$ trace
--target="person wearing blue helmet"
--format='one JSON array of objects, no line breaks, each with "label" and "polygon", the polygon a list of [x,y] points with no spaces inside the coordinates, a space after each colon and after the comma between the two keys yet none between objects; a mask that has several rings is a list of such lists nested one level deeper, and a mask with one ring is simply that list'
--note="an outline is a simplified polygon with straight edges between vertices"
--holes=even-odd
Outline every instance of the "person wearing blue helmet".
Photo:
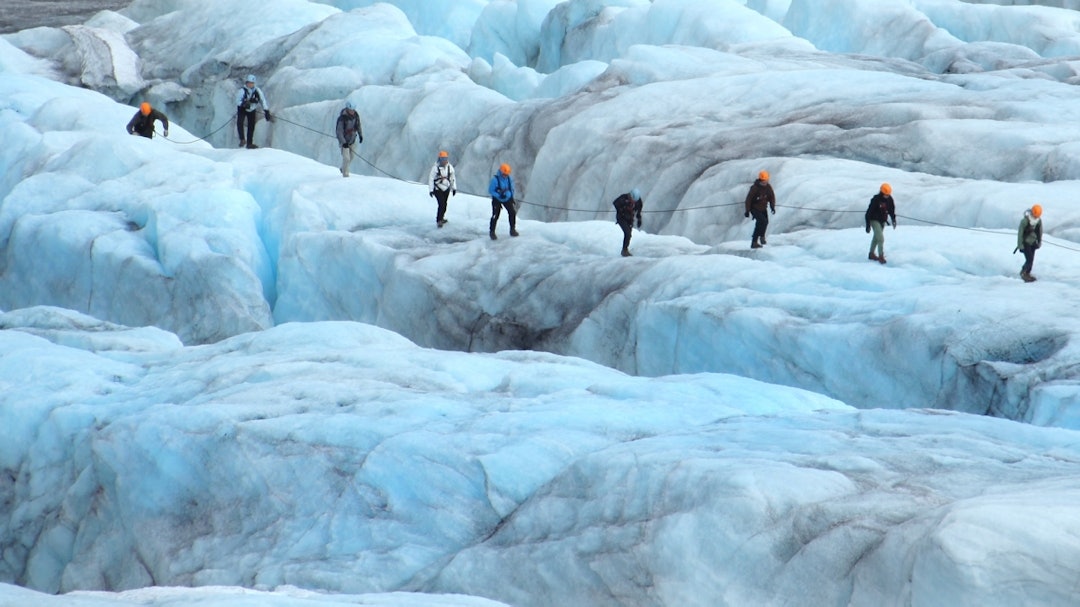
[{"label": "person wearing blue helmet", "polygon": [[343,177],[349,177],[351,164],[358,152],[357,147],[363,141],[361,120],[352,102],[348,100],[337,118],[336,129],[336,136],[341,149],[342,161],[340,169]]},{"label": "person wearing blue helmet", "polygon": [[625,193],[616,198],[612,203],[616,211],[616,222],[623,231],[623,242],[621,254],[625,257],[631,256],[629,245],[635,220],[639,230],[642,224],[642,215],[643,201],[638,188],[633,188],[629,193]]},{"label": "person wearing blue helmet", "polygon": [[271,121],[272,119],[265,96],[260,88],[256,86],[256,75],[248,75],[243,86],[237,93],[236,98],[237,114],[236,125],[241,147],[252,149],[258,148],[253,141],[257,110],[261,107],[266,120]]}]

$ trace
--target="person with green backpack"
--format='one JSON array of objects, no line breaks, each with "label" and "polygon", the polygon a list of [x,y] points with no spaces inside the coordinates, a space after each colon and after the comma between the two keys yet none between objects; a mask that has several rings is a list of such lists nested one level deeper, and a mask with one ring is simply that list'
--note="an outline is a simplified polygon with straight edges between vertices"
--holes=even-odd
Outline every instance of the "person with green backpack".
[{"label": "person with green backpack", "polygon": [[1033,266],[1035,251],[1041,247],[1043,228],[1041,221],[1042,207],[1037,204],[1026,210],[1019,226],[1017,236],[1017,247],[1013,252],[1022,251],[1025,258],[1025,262],[1020,272],[1020,276],[1024,282],[1033,282],[1037,279],[1031,273]]}]

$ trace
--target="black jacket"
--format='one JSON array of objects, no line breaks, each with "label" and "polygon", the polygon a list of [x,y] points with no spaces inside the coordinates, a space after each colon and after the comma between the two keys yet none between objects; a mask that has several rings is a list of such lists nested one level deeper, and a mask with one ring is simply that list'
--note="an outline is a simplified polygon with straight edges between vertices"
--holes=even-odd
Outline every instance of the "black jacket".
[{"label": "black jacket", "polygon": [[868,229],[871,221],[876,221],[880,222],[884,225],[888,225],[890,218],[893,225],[896,223],[895,214],[895,206],[894,201],[891,195],[886,195],[879,192],[871,200],[868,208],[865,214],[865,224]]},{"label": "black jacket", "polygon": [[624,193],[615,199],[612,203],[616,210],[616,222],[622,225],[632,226],[636,215],[637,226],[641,227],[641,215],[644,201],[640,200],[634,201],[629,193]]},{"label": "black jacket", "polygon": [[749,190],[745,202],[745,212],[758,211],[763,212],[770,209],[775,212],[775,194],[770,184],[757,179]]},{"label": "black jacket", "polygon": [[150,113],[144,116],[141,111],[137,112],[126,127],[129,134],[138,134],[144,137],[152,138],[154,134],[154,120],[160,120],[165,130],[169,130],[169,121],[165,114],[155,109],[151,109]]}]

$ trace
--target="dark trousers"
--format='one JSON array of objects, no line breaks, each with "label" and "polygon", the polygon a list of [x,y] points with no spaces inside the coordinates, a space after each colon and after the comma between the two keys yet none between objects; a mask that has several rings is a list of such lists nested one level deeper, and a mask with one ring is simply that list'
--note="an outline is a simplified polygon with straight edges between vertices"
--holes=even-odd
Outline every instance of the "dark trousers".
[{"label": "dark trousers", "polygon": [[516,231],[516,212],[515,203],[512,198],[506,202],[501,202],[492,197],[492,216],[490,220],[489,232],[494,232],[503,207],[505,207],[507,211],[509,219],[509,223],[511,231]]},{"label": "dark trousers", "polygon": [[763,210],[760,211],[752,209],[751,214],[755,221],[755,225],[752,237],[756,239],[760,237],[764,237],[768,226],[769,220],[767,211]]},{"label": "dark trousers", "polygon": [[[253,143],[253,138],[256,120],[256,111],[247,112],[242,110],[237,112],[237,121],[236,119],[238,137],[242,142],[245,141],[249,144]],[[245,134],[245,119],[246,121],[246,137]]]},{"label": "dark trousers", "polygon": [[623,232],[623,242],[622,246],[624,250],[628,249],[631,240],[632,232],[632,222],[619,222],[618,224]]},{"label": "dark trousers", "polygon": [[449,191],[440,190],[436,188],[434,191],[437,204],[437,216],[436,220],[441,223],[444,219],[445,212],[447,207],[447,203],[449,195]]},{"label": "dark trousers", "polygon": [[1029,273],[1032,271],[1034,258],[1036,249],[1031,245],[1025,245],[1022,251],[1025,258],[1025,262],[1022,268],[1022,272]]}]

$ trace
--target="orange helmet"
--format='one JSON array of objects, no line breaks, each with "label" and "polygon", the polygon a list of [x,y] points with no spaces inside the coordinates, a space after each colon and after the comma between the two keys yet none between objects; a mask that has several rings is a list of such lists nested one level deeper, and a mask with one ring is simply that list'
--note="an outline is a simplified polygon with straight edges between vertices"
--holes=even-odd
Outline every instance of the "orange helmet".
[{"label": "orange helmet", "polygon": [[1036,204],[1031,207],[1031,213],[1033,217],[1037,218],[1041,217],[1042,212],[1042,208],[1040,204]]},{"label": "orange helmet", "polygon": [[448,158],[448,152],[446,151],[440,151],[438,154],[438,158]]},{"label": "orange helmet", "polygon": [[764,170],[760,171],[758,175],[758,179],[764,181],[768,181],[770,177],[768,171]]},{"label": "orange helmet", "polygon": [[141,114],[145,116],[150,114],[152,109],[151,106],[148,102],[143,102],[140,106],[140,110]]},{"label": "orange helmet", "polygon": [[511,173],[511,168],[509,164],[504,163],[500,165],[500,172],[505,175],[510,175]]},{"label": "orange helmet", "polygon": [[883,194],[887,195],[891,195],[892,191],[892,189],[891,185],[887,183],[883,183],[880,187],[880,192]]}]

